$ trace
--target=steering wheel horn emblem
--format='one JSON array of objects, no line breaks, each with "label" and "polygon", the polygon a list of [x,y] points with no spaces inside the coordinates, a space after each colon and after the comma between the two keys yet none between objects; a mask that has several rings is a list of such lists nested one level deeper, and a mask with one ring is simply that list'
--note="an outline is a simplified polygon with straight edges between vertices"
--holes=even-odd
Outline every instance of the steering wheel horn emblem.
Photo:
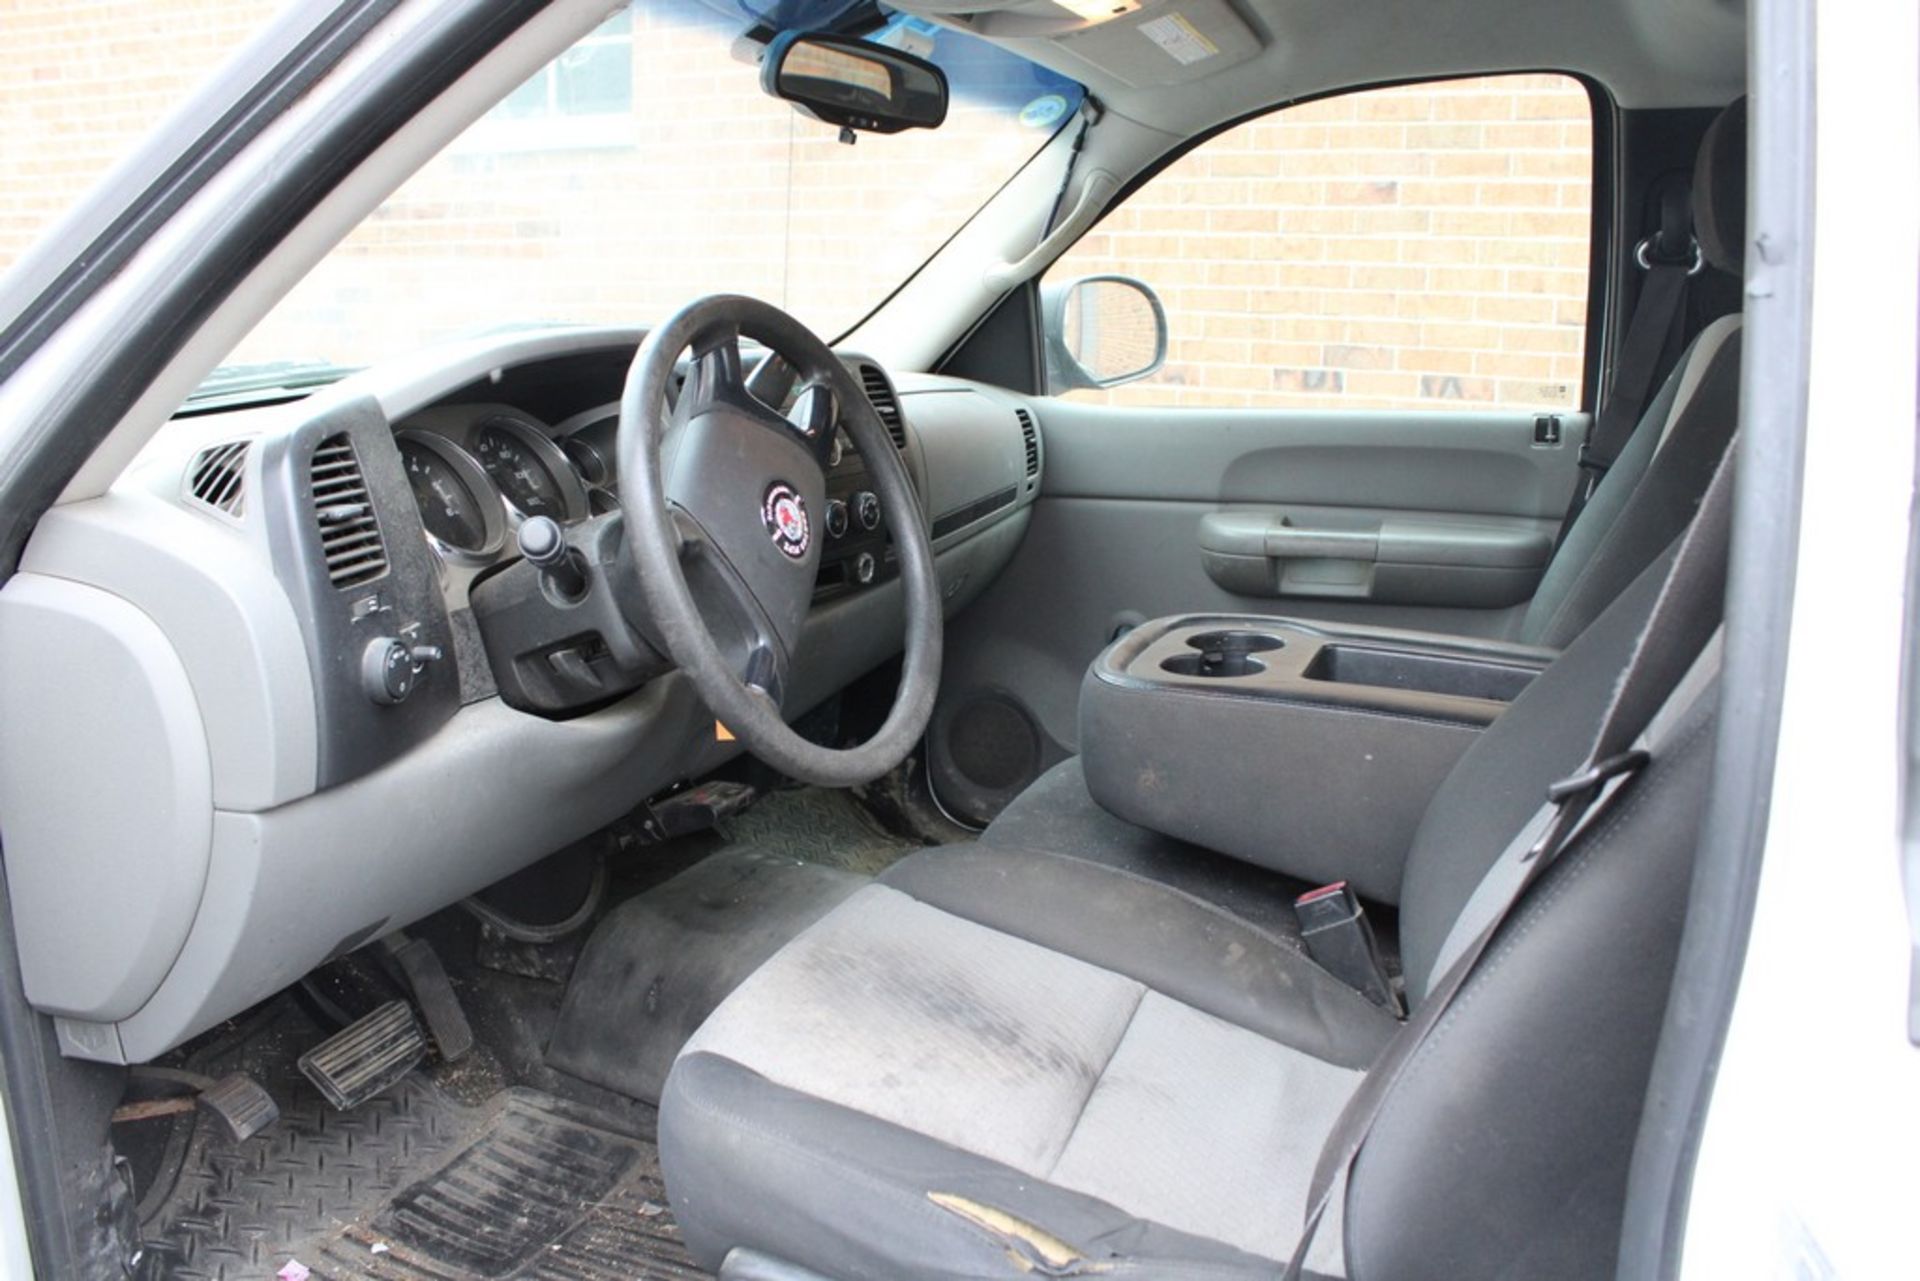
[{"label": "steering wheel horn emblem", "polygon": [[776,547],[788,558],[797,561],[805,557],[811,545],[810,519],[803,499],[790,485],[782,481],[774,481],[767,490],[762,501],[762,519]]}]

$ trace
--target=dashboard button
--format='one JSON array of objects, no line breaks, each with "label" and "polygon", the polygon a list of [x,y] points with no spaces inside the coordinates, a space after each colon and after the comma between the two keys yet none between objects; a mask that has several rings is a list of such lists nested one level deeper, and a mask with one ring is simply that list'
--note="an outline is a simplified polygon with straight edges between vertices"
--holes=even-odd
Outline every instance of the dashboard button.
[{"label": "dashboard button", "polygon": [[869,532],[877,529],[881,522],[881,509],[879,499],[872,491],[862,491],[855,496],[854,503],[855,515],[862,529]]},{"label": "dashboard button", "polygon": [[862,551],[855,559],[853,569],[856,582],[863,586],[873,583],[877,570],[877,564],[874,556],[869,552]]},{"label": "dashboard button", "polygon": [[849,527],[849,515],[846,501],[834,499],[827,504],[825,523],[829,538],[839,538],[845,536]]}]

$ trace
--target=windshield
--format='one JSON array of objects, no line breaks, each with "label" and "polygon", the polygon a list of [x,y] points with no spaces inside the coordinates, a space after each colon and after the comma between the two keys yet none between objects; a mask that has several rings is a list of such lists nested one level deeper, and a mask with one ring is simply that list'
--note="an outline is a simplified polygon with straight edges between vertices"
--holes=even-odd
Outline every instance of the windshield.
[{"label": "windshield", "polygon": [[[703,294],[739,291],[775,303],[828,339],[845,332],[906,278],[1071,117],[1081,87],[977,39],[896,15],[874,38],[929,57],[945,70],[952,87],[951,112],[941,128],[839,142],[837,131],[760,92],[758,68],[732,55],[733,43],[757,20],[777,25],[779,14],[718,0],[636,0],[523,85],[419,172],[337,247],[243,342],[201,391],[222,398],[254,388],[297,386],[430,343],[510,328],[556,324],[646,324]],[[816,26],[834,5],[801,5]]]}]

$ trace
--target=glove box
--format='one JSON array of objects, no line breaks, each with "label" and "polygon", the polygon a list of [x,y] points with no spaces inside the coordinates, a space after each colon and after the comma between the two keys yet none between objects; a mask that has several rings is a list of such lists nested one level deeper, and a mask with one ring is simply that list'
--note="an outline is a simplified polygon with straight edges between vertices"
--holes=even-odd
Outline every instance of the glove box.
[{"label": "glove box", "polygon": [[1316,883],[1345,879],[1370,899],[1397,901],[1404,856],[1434,791],[1469,745],[1555,656],[1549,649],[1420,633],[1250,616],[1203,615],[1152,620],[1121,637],[1096,659],[1084,680],[1080,706],[1081,757],[1091,794],[1105,809],[1136,824]]}]

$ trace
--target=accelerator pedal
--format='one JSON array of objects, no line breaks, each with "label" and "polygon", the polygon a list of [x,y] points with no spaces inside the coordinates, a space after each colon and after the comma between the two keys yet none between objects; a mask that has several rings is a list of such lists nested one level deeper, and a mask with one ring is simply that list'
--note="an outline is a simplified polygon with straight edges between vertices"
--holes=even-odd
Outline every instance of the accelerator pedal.
[{"label": "accelerator pedal", "polygon": [[462,1006],[443,965],[431,945],[422,939],[411,939],[397,932],[385,941],[388,952],[412,995],[442,1060],[451,1063],[465,1056],[474,1045],[474,1037]]},{"label": "accelerator pedal", "polygon": [[351,1110],[399,1082],[425,1058],[429,1046],[426,1036],[409,1003],[397,999],[379,1007],[298,1058],[298,1067],[336,1110]]}]

